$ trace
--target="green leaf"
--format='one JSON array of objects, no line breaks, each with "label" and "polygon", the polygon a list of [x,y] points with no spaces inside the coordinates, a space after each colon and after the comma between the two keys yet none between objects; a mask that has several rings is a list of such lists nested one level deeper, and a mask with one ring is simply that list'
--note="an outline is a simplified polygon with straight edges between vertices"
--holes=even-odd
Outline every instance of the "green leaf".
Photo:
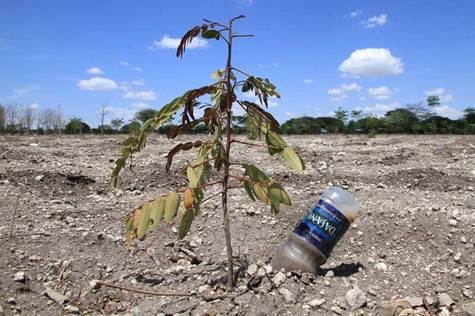
[{"label": "green leaf", "polygon": [[174,192],[170,192],[167,197],[166,199],[165,210],[165,221],[167,224],[171,224],[177,212],[180,202],[180,196],[178,193]]},{"label": "green leaf", "polygon": [[305,168],[303,160],[300,157],[292,148],[288,147],[286,147],[281,154],[282,157],[292,169],[302,172]]},{"label": "green leaf", "polygon": [[245,171],[244,175],[248,176],[252,181],[259,182],[267,182],[269,181],[269,177],[262,171],[252,164],[244,164]]},{"label": "green leaf", "polygon": [[192,222],[194,218],[194,214],[192,209],[185,209],[178,227],[178,235],[179,239],[183,239],[188,233],[191,227]]},{"label": "green leaf", "polygon": [[270,130],[266,133],[266,144],[273,147],[268,147],[268,151],[270,155],[274,155],[274,154],[282,152],[287,145],[280,135]]},{"label": "green leaf", "polygon": [[165,198],[160,197],[150,202],[149,201],[151,210],[150,213],[150,217],[151,223],[149,228],[149,232],[153,231],[159,224],[163,216],[165,208],[166,201]]},{"label": "green leaf", "polygon": [[250,198],[254,201],[255,201],[255,199],[253,191],[251,184],[247,181],[244,182],[244,187],[246,192]]},{"label": "green leaf", "polygon": [[219,40],[220,36],[220,32],[216,31],[218,30],[208,29],[210,30],[203,31],[201,34],[202,37],[208,39],[214,38],[218,40]]},{"label": "green leaf", "polygon": [[150,210],[149,203],[145,203],[141,208],[135,210],[134,217],[135,234],[136,236],[139,240],[143,240],[148,229],[150,224]]},{"label": "green leaf", "polygon": [[282,187],[281,185],[276,182],[273,182],[269,187],[268,191],[272,201],[276,200],[276,202],[285,204],[289,206],[291,206],[291,201],[287,193]]}]

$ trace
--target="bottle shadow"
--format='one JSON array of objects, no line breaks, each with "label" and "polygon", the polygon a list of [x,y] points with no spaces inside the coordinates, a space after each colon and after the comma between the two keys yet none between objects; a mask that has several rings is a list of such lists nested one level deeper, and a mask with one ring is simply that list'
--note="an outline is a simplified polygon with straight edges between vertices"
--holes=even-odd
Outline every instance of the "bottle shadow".
[{"label": "bottle shadow", "polygon": [[364,266],[359,262],[355,262],[357,263],[343,263],[335,267],[325,268],[323,268],[319,267],[316,272],[317,275],[322,276],[323,276],[330,271],[333,271],[335,277],[347,277],[358,272],[360,268],[364,268]]}]

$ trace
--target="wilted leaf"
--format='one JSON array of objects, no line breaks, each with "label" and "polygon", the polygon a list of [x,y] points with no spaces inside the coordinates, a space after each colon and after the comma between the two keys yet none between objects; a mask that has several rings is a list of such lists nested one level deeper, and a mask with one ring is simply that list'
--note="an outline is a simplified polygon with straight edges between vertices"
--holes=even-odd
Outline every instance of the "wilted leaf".
[{"label": "wilted leaf", "polygon": [[276,204],[282,203],[291,206],[291,201],[288,195],[284,189],[278,183],[274,182],[269,186],[270,187],[268,191],[272,201],[274,201],[279,202]]},{"label": "wilted leaf", "polygon": [[252,181],[259,182],[265,182],[269,181],[269,177],[262,171],[252,164],[244,164],[245,171],[244,175],[248,176]]},{"label": "wilted leaf", "polygon": [[178,227],[178,235],[179,239],[183,239],[187,234],[189,231],[191,227],[192,222],[194,218],[194,214],[192,209],[185,209]]},{"label": "wilted leaf", "polygon": [[217,80],[219,80],[224,75],[225,71],[224,69],[219,69],[211,75],[211,78]]},{"label": "wilted leaf", "polygon": [[195,187],[197,186],[199,182],[199,178],[196,173],[193,167],[191,166],[190,165],[187,169],[187,175],[189,182],[189,186],[191,187]]},{"label": "wilted leaf", "polygon": [[303,160],[300,157],[292,148],[288,147],[286,147],[281,154],[282,157],[287,163],[291,168],[297,171],[303,171],[305,168]]},{"label": "wilted leaf", "polygon": [[133,216],[132,216],[129,214],[126,219],[126,243],[128,247],[130,247],[135,236],[133,221],[134,222]]},{"label": "wilted leaf", "polygon": [[162,197],[160,197],[148,203],[150,203],[150,217],[151,223],[149,228],[149,232],[153,231],[159,224],[162,218],[164,213],[166,200]]},{"label": "wilted leaf", "polygon": [[148,229],[150,224],[150,210],[149,203],[145,203],[141,208],[135,210],[134,216],[135,218],[134,223],[135,229],[135,233],[136,237],[140,240],[143,240]]},{"label": "wilted leaf", "polygon": [[193,194],[193,190],[189,188],[184,192],[184,205],[186,209],[191,209],[193,205],[194,198]]},{"label": "wilted leaf", "polygon": [[166,199],[165,210],[165,221],[167,224],[171,224],[177,212],[180,202],[180,196],[178,193],[174,192],[170,192],[167,197]]},{"label": "wilted leaf", "polygon": [[257,183],[255,183],[253,187],[254,193],[257,198],[263,202],[267,204],[269,203],[269,199],[267,189],[265,186]]}]

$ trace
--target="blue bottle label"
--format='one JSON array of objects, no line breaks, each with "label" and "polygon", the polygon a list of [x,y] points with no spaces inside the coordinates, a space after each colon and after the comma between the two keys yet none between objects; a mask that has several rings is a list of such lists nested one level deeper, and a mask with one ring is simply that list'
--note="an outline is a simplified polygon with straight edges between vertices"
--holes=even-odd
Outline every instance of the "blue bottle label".
[{"label": "blue bottle label", "polygon": [[305,215],[303,219],[298,223],[293,232],[304,238],[324,254],[327,258],[338,241],[348,229],[350,222],[340,211],[325,201],[320,199],[315,207]]}]

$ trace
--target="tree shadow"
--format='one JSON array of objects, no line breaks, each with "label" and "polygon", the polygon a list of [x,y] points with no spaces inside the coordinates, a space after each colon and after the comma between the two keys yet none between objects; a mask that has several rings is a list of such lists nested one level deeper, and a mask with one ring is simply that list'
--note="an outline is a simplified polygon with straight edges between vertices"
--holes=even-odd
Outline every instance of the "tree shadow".
[{"label": "tree shadow", "polygon": [[359,262],[355,262],[357,263],[343,263],[335,267],[325,268],[318,267],[316,274],[320,276],[324,276],[327,272],[332,271],[333,271],[335,277],[347,277],[358,272],[360,268],[364,268],[364,266]]}]

